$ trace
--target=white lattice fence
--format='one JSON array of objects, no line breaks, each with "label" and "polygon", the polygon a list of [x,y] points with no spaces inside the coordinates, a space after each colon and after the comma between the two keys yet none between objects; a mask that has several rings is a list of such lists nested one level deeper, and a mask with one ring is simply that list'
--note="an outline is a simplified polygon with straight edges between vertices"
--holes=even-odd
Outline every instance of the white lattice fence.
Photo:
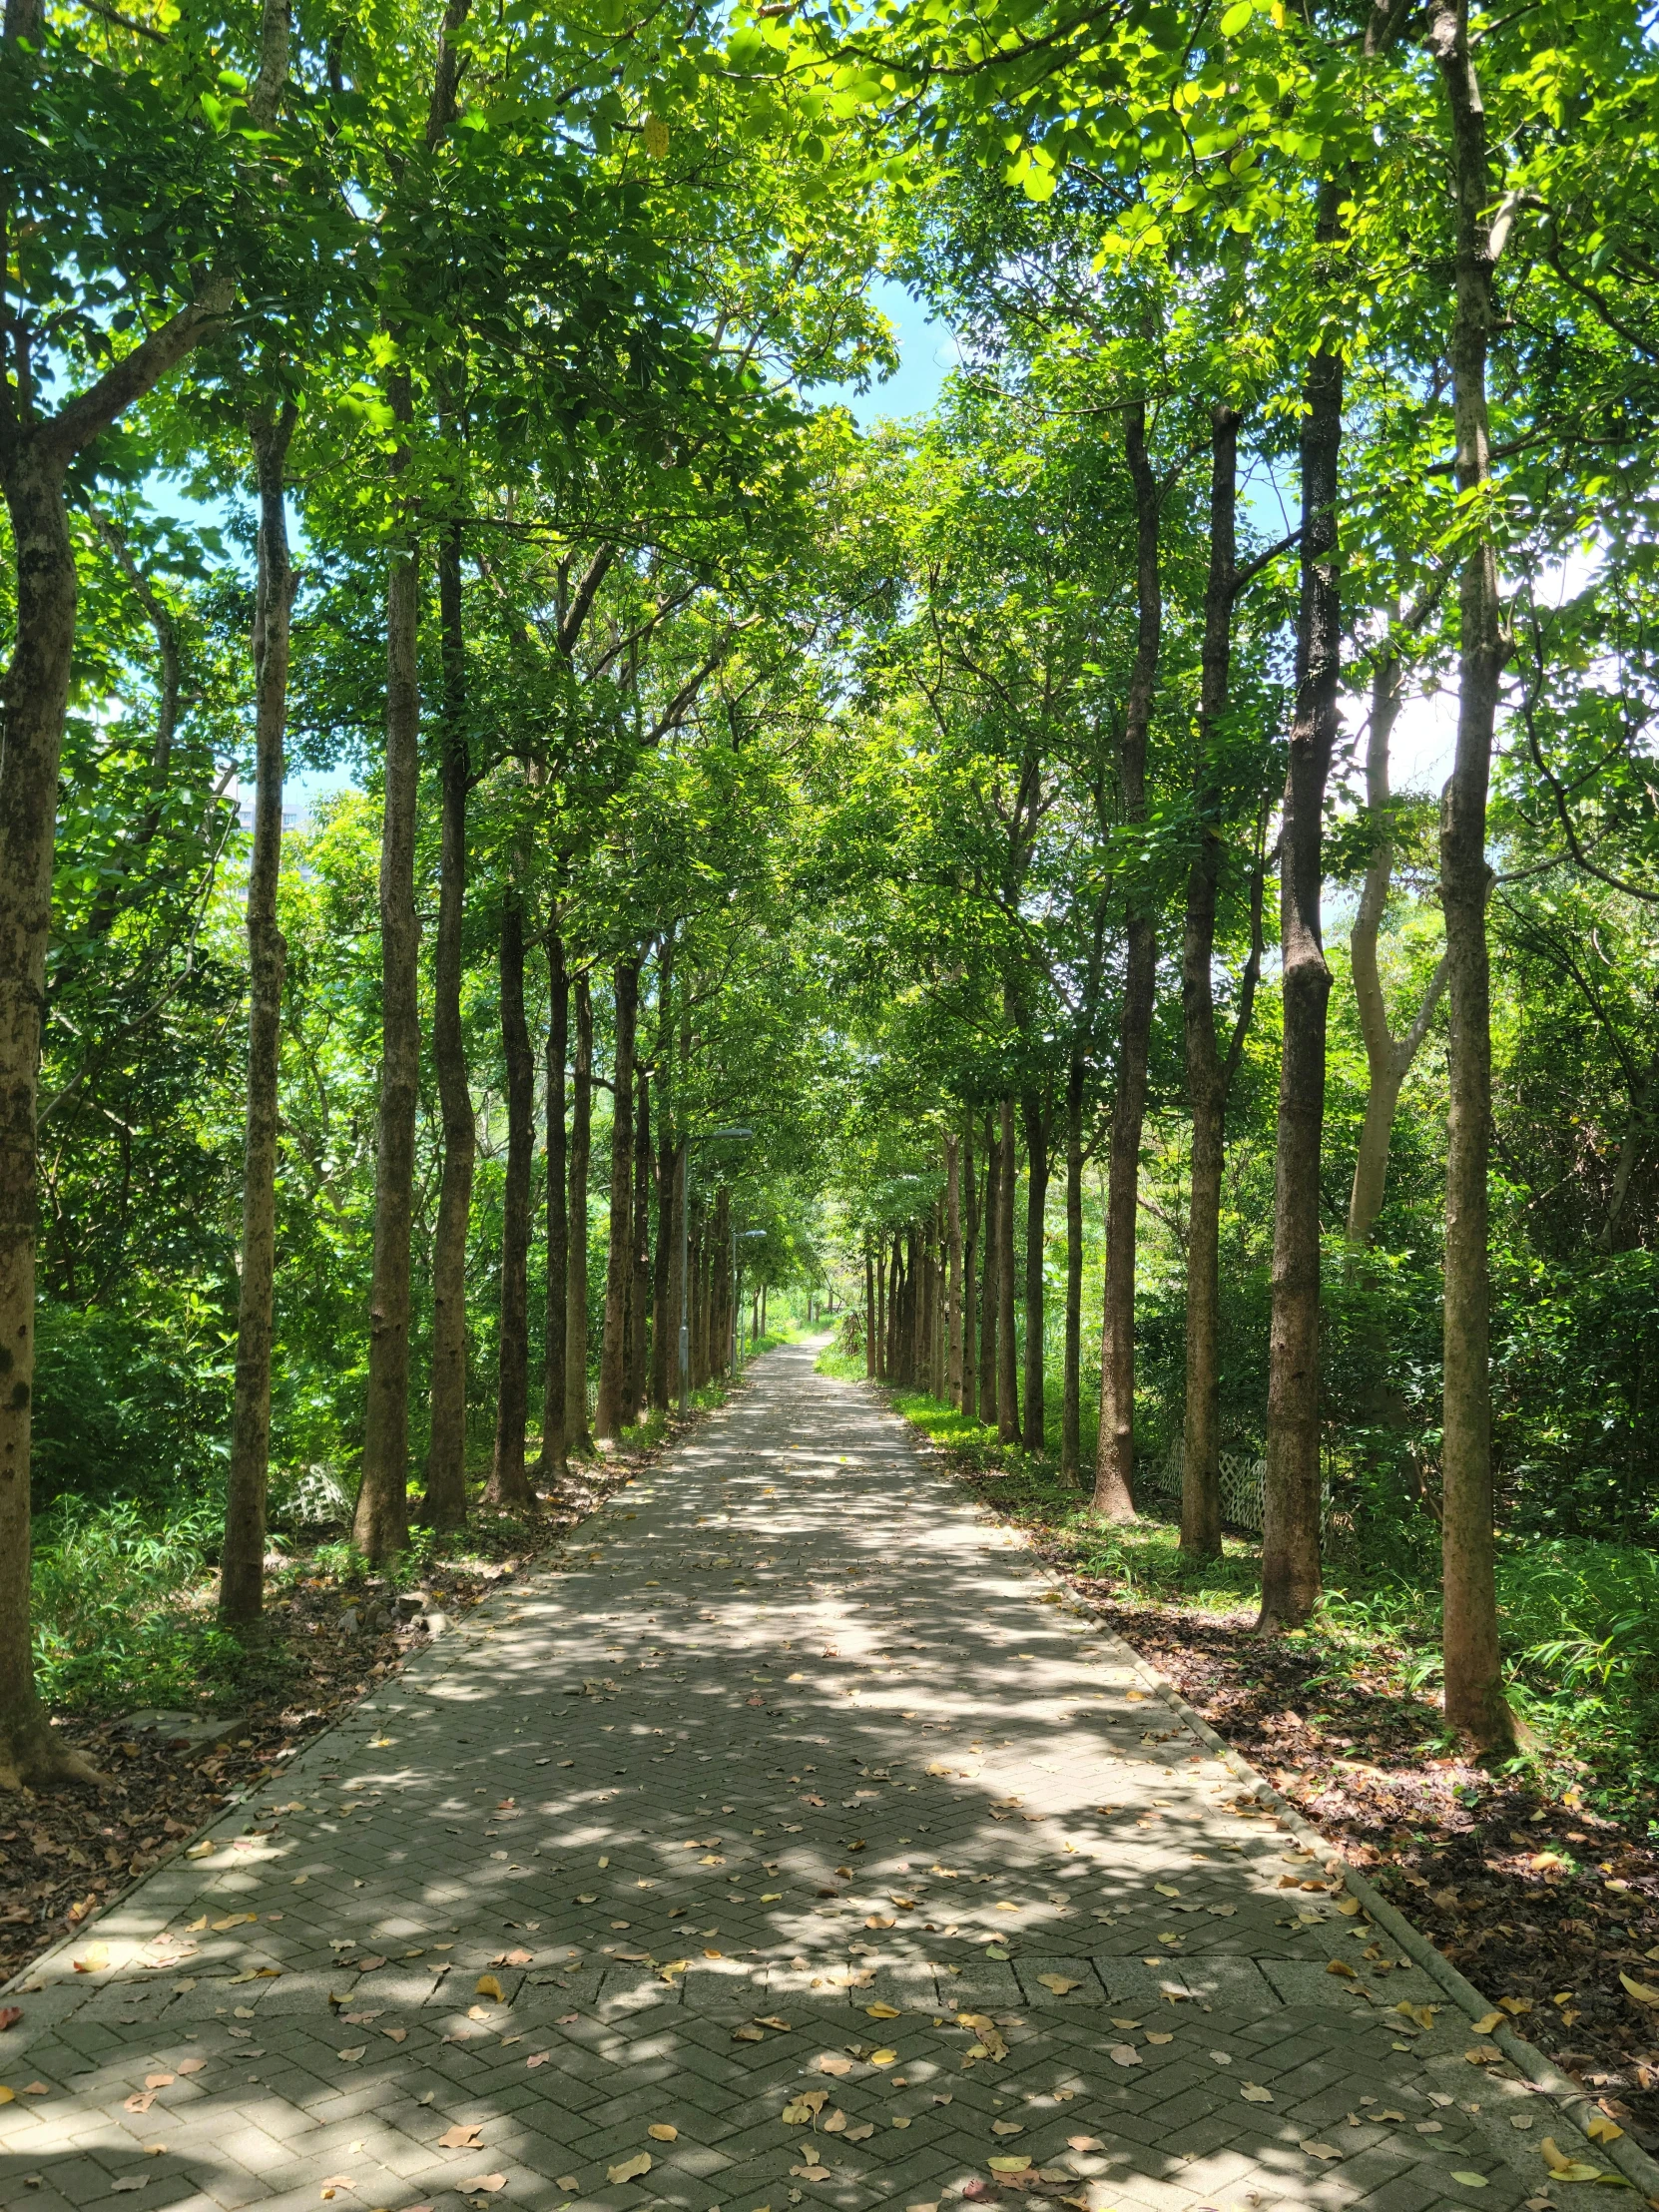
[{"label": "white lattice fence", "polygon": [[[1223,1451],[1220,1455],[1222,1521],[1229,1526],[1257,1534],[1263,1531],[1265,1459],[1250,1451]],[[1184,1443],[1179,1437],[1162,1460],[1138,1472],[1138,1486],[1144,1491],[1167,1501],[1179,1511],[1184,1475]],[[1329,1539],[1332,1521],[1332,1487],[1329,1479],[1322,1479],[1321,1502],[1322,1531]]]}]

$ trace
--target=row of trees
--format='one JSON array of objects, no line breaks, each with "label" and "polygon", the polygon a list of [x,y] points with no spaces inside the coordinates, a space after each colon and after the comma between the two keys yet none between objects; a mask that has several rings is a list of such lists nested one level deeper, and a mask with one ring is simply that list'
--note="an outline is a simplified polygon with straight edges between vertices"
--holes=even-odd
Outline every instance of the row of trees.
[{"label": "row of trees", "polygon": [[[591,1371],[601,1436],[672,1394],[681,1313],[714,1366],[745,1244],[775,1281],[810,1255],[811,1194],[830,1162],[883,1360],[1047,1449],[1043,1260],[1052,1183],[1066,1220],[1060,1462],[1080,1473],[1095,1398],[1094,1503],[1128,1516],[1152,1397],[1178,1366],[1187,1548],[1215,1550],[1225,1425],[1247,1408],[1268,1463],[1262,1625],[1297,1627],[1320,1598],[1321,1478],[1336,1392],[1372,1463],[1410,1467],[1443,1532],[1448,1717],[1486,1743],[1508,1739],[1493,1596],[1492,1272],[1500,1273],[1500,1381],[1569,1364],[1513,1319],[1526,1270],[1580,1268],[1564,1307],[1582,1318],[1654,1235],[1651,877],[1649,55],[1633,14],[1231,6],[1115,19],[1008,0],[973,15],[893,0],[854,22],[830,8],[474,14],[468,0],[371,19],[8,0],[0,59],[7,260],[0,431],[14,644],[0,714],[0,1729],[13,1775],[66,1771],[30,1686],[26,1583],[33,1433],[64,1464],[60,1353],[97,1321],[235,1350],[201,1393],[229,1437],[223,1606],[241,1624],[261,1605],[269,1467],[321,1447],[357,1475],[355,1536],[376,1561],[405,1544],[414,1465],[433,1521],[529,1496],[538,1399],[542,1475],[582,1436]],[[864,438],[813,389],[868,380],[893,357],[869,285],[892,268],[958,331],[967,364],[926,422]],[[1442,813],[1390,788],[1390,738],[1409,694],[1455,672],[1459,731]],[[311,835],[283,842],[290,770],[344,764],[357,787]],[[1351,882],[1350,974],[1333,1053],[1324,906]],[[1445,1096],[1445,1161],[1396,1111],[1426,1069]],[[1088,1279],[1089,1177],[1099,1178],[1099,1381]],[[1639,1350],[1621,1383],[1638,1457],[1649,1436]],[[1488,939],[1513,948],[1494,1052]],[[226,782],[240,762],[256,792],[245,842]]]}]

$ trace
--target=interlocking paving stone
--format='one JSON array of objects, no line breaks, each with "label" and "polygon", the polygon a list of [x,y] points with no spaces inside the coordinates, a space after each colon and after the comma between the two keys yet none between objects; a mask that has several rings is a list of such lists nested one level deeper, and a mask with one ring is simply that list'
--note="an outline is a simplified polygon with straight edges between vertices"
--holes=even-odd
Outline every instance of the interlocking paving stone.
[{"label": "interlocking paving stone", "polygon": [[[12,1986],[26,2017],[4,2040],[7,2085],[42,2079],[51,2093],[0,2106],[0,2212],[100,2207],[119,2193],[156,2212],[334,2206],[334,2212],[459,2212],[464,2181],[507,2177],[480,2205],[739,2212],[949,2205],[1003,2156],[1051,2179],[1004,2193],[1134,2212],[1434,2212],[1457,2205],[1507,2212],[1545,2179],[1536,2144],[1559,2120],[1545,2098],[1461,2059],[1470,2031],[1425,1977],[1314,1883],[1321,1872],[1151,1688],[1133,1653],[1089,1622],[862,1388],[815,1377],[810,1352],[770,1354],[746,1390],[573,1534],[560,1560],[492,1597],[215,1828],[212,1854],[162,1869]],[[1402,2000],[1439,2007],[1427,2033],[1392,2009]],[[786,2125],[784,2106],[818,2089],[818,2116]],[[606,2170],[645,2151],[649,2172],[613,2185]],[[75,1972],[94,1939],[110,1947],[106,1971]],[[479,2128],[476,2147],[439,2146],[456,2123]]]}]

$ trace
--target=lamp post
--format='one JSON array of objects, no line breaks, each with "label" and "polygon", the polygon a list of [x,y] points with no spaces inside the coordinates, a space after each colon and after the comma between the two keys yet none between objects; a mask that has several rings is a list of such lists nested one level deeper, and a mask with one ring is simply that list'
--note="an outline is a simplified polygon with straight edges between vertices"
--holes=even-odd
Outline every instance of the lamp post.
[{"label": "lamp post", "polygon": [[741,1338],[741,1277],[739,1272],[737,1247],[740,1240],[747,1241],[765,1238],[767,1231],[759,1229],[737,1232],[734,1225],[732,1232],[733,1305],[731,1321],[731,1337],[729,1354],[734,1374],[738,1373]]},{"label": "lamp post", "polygon": [[680,1280],[681,1294],[678,1355],[679,1363],[679,1411],[683,1418],[689,1409],[689,1377],[690,1365],[689,1332],[690,1293],[689,1276],[689,1218],[692,1187],[692,1148],[697,1143],[719,1140],[748,1141],[755,1133],[748,1126],[720,1127],[698,1138],[688,1137],[685,1141],[685,1167],[681,1209],[681,1229]]}]

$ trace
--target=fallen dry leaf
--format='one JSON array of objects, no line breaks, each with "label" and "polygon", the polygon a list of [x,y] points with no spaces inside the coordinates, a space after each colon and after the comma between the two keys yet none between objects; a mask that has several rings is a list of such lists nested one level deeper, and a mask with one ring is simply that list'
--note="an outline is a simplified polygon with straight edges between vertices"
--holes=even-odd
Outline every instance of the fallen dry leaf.
[{"label": "fallen dry leaf", "polygon": [[642,2176],[651,2170],[652,2158],[648,2152],[641,2152],[607,2168],[608,2181],[614,2186]]},{"label": "fallen dry leaf", "polygon": [[992,2132],[1003,2136],[1015,2134],[1023,2131],[1022,2123],[998,2119],[991,2123]]},{"label": "fallen dry leaf", "polygon": [[677,2140],[678,2130],[676,2126],[666,2123],[653,2123],[648,2126],[647,2134],[658,2141],[671,2142]]},{"label": "fallen dry leaf", "polygon": [[988,2160],[989,2171],[1000,2174],[1013,2174],[1022,2173],[1030,2167],[1032,2161],[1028,2155],[995,2157]]},{"label": "fallen dry leaf", "polygon": [[1108,2054],[1112,2061],[1119,2066],[1128,2067],[1139,2066],[1142,2062],[1139,2052],[1132,2045],[1120,2044],[1111,2047]]},{"label": "fallen dry leaf", "polygon": [[1473,2023],[1473,2032],[1479,2035],[1489,2035],[1498,2025],[1502,2024],[1502,2014],[1495,2009],[1487,2012]]},{"label": "fallen dry leaf", "polygon": [[180,2075],[191,2075],[204,2070],[208,2060],[200,2057],[193,2057],[180,2061],[177,2069]]},{"label": "fallen dry leaf", "polygon": [[449,2149],[481,2147],[483,2123],[455,2123],[437,2139],[437,2147]]},{"label": "fallen dry leaf", "polygon": [[0,2006],[0,2032],[4,2032],[19,2022],[24,2017],[23,2008],[13,2005]]},{"label": "fallen dry leaf", "polygon": [[1628,1994],[1644,2005],[1659,2006],[1659,1989],[1638,1981],[1621,1971],[1619,1977],[1621,1984]]},{"label": "fallen dry leaf", "polygon": [[1242,2086],[1241,2095],[1245,2100],[1260,2103],[1270,2103],[1274,2101],[1272,2092],[1263,2086],[1248,2082]]},{"label": "fallen dry leaf", "polygon": [[1037,1976],[1038,1981],[1057,1995],[1063,1995],[1083,1985],[1080,1981],[1055,1973],[1045,1973]]},{"label": "fallen dry leaf", "polygon": [[109,1964],[108,1946],[100,1941],[90,1944],[84,1953],[72,1961],[74,1972],[92,1973],[104,1970]]},{"label": "fallen dry leaf", "polygon": [[482,2192],[494,2193],[506,2188],[506,2176],[500,2172],[472,2177],[457,2185],[461,2193]]},{"label": "fallen dry leaf", "polygon": [[338,2051],[336,2055],[343,2063],[354,2063],[360,2060],[365,2054],[366,2046],[352,2046]]},{"label": "fallen dry leaf", "polygon": [[475,1993],[499,2003],[505,2001],[502,1987],[495,1974],[487,1973],[479,1977],[475,1985]]}]

